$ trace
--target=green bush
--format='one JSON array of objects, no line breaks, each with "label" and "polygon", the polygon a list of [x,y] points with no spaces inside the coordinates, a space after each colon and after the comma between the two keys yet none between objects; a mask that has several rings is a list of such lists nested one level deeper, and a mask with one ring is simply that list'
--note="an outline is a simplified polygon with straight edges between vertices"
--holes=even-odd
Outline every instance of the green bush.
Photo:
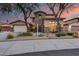
[{"label": "green bush", "polygon": [[7,35],[7,39],[13,39],[14,37],[14,35],[10,33]]},{"label": "green bush", "polygon": [[30,32],[24,32],[21,34],[18,35],[20,36],[30,36],[34,35]]},{"label": "green bush", "polygon": [[56,35],[57,37],[69,35],[67,36],[73,36],[75,34],[72,32],[59,32],[61,33],[56,33]]},{"label": "green bush", "polygon": [[61,32],[60,35],[62,36],[66,36],[66,33],[65,32]]},{"label": "green bush", "polygon": [[72,36],[75,34],[72,32],[67,32],[67,35]]},{"label": "green bush", "polygon": [[62,36],[66,36],[66,33],[64,32],[59,32],[61,33],[56,33],[57,38],[58,37]]},{"label": "green bush", "polygon": [[62,36],[58,33],[56,33],[56,36],[58,37]]}]

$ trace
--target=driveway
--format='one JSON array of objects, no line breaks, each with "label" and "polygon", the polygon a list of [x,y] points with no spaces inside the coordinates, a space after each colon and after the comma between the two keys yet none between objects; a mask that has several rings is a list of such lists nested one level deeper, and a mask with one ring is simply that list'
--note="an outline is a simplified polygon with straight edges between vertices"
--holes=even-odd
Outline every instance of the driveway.
[{"label": "driveway", "polygon": [[76,49],[77,48],[78,50],[79,46],[79,40],[77,39],[45,39],[47,40],[43,39],[41,40],[39,39],[37,40],[31,40],[17,41],[10,41],[4,42],[0,42],[0,55],[9,55],[20,54],[32,52],[38,52],[43,51],[56,50],[70,49]]}]

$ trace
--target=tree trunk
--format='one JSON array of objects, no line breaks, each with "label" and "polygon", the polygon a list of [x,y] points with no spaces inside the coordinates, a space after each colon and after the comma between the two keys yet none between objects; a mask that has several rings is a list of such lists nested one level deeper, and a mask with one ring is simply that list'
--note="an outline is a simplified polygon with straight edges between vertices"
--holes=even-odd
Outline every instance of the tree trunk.
[{"label": "tree trunk", "polygon": [[24,16],[25,23],[27,30],[25,31],[29,32],[29,28],[27,20],[27,18],[28,17]]},{"label": "tree trunk", "polygon": [[21,4],[17,3],[17,6],[20,8],[24,15],[25,24],[27,29],[26,32],[30,31],[29,30],[28,24],[27,21],[27,15],[26,11],[22,6]]},{"label": "tree trunk", "polygon": [[57,31],[60,32],[61,32],[61,29],[60,18],[55,17],[57,24]]}]

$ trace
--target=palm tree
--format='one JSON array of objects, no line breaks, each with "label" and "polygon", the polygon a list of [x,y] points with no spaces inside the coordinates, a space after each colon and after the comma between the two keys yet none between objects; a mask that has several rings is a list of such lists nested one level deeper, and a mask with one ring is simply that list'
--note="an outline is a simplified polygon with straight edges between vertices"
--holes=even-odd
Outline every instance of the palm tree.
[{"label": "palm tree", "polygon": [[33,11],[38,7],[39,7],[39,5],[35,3],[14,3],[16,4],[12,3],[4,3],[0,4],[0,11],[4,12],[2,13],[7,12],[11,12],[15,10],[18,12],[22,12],[24,17],[25,24],[27,28],[27,31],[29,31],[29,28],[27,20],[30,16]]}]

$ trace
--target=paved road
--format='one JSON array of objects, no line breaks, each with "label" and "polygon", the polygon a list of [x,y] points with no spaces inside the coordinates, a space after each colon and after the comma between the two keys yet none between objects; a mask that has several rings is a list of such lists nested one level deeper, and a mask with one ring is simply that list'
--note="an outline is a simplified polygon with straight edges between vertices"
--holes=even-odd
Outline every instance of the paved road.
[{"label": "paved road", "polygon": [[67,49],[63,50],[57,50],[47,51],[39,52],[27,53],[22,54],[10,55],[13,56],[79,56],[79,49]]},{"label": "paved road", "polygon": [[[32,52],[44,51],[53,50],[57,50],[68,49],[77,49],[75,48],[79,49],[79,39],[41,39],[43,40],[38,39],[36,40],[32,40],[18,41],[10,41],[4,42],[0,42],[0,55],[7,55],[20,54]],[[71,51],[73,52],[75,50]],[[39,53],[38,52],[38,54],[39,54]],[[48,53],[47,52],[47,54],[48,54]]]}]

